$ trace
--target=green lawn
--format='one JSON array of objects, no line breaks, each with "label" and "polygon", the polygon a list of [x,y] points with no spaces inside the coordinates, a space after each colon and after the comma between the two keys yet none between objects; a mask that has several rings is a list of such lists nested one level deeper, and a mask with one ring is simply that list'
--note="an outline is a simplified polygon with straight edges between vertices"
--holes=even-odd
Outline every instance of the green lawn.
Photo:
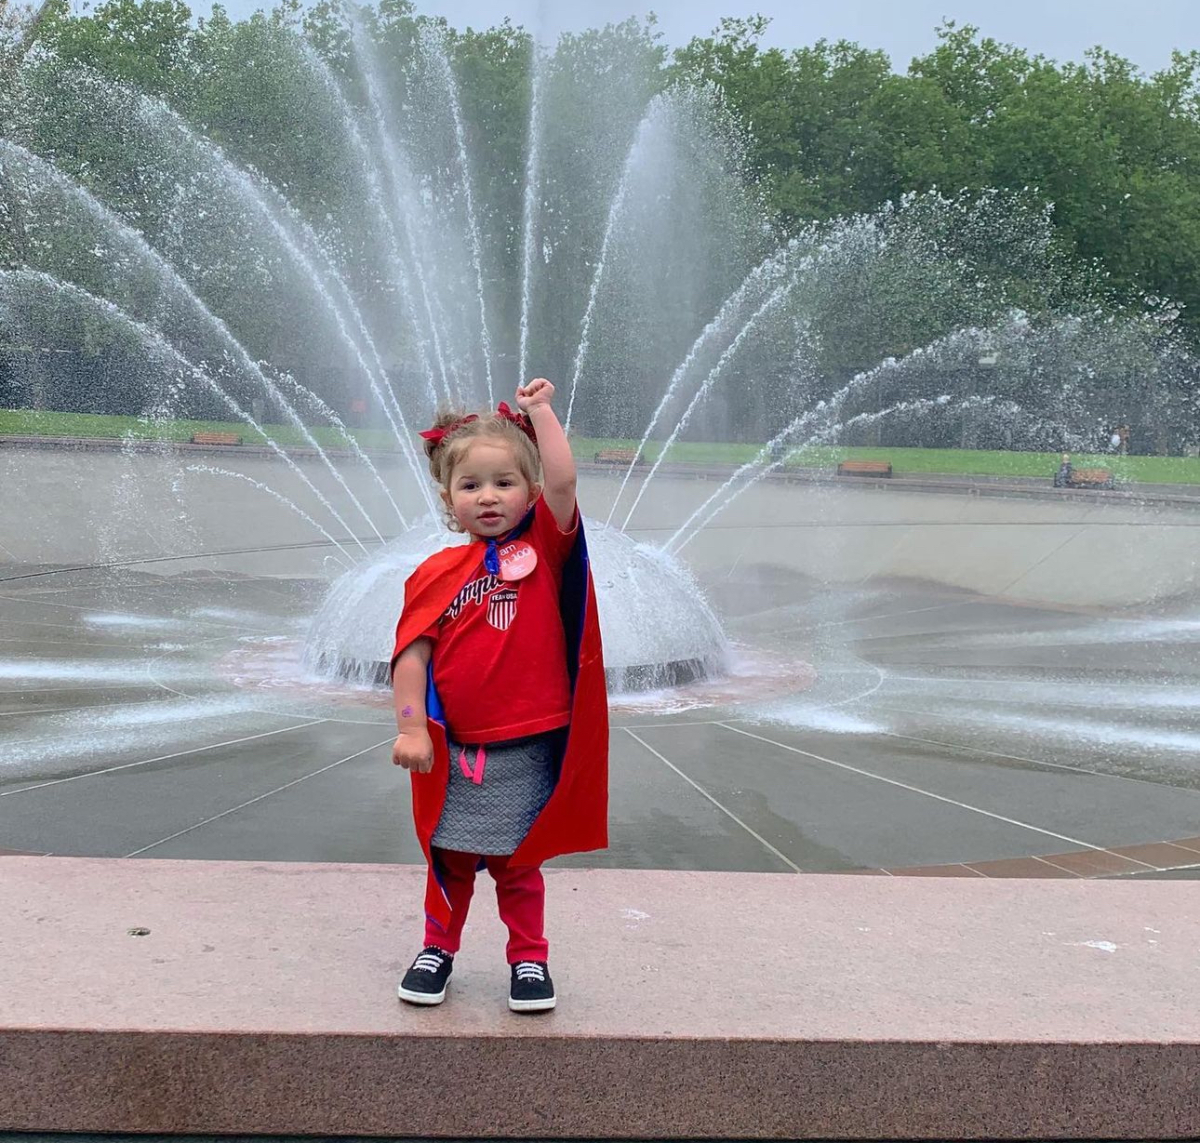
[{"label": "green lawn", "polygon": [[[0,410],[0,435],[25,435],[113,439],[117,438],[154,439],[185,441],[198,432],[230,432],[239,434],[247,444],[264,443],[265,437],[241,422],[181,420],[159,423],[135,417],[25,410]],[[366,448],[388,449],[395,439],[385,431],[370,429],[353,432],[356,439]],[[301,445],[307,443],[299,430],[290,425],[266,425],[273,439],[283,446]],[[328,427],[312,426],[312,436],[323,446],[345,448],[347,443],[341,432]]]},{"label": "green lawn", "polygon": [[[924,473],[1050,477],[1058,465],[1058,454],[977,450],[819,447],[806,450],[789,459],[788,467],[831,467],[840,459],[890,460],[897,475]],[[196,432],[235,432],[247,443],[262,443],[264,437],[240,422],[173,421],[160,424],[132,417],[0,409],[0,435],[187,440]],[[1148,483],[1200,483],[1200,458],[1126,456],[1074,456],[1076,467],[1105,467],[1127,480]],[[671,449],[669,460],[679,463],[739,465],[752,459],[760,449],[753,444],[680,442]],[[634,449],[638,441],[617,439],[572,438],[573,451],[579,459],[591,459],[597,451],[610,448]],[[366,449],[395,450],[395,438],[386,430],[366,429],[352,432],[360,444]],[[267,426],[276,442],[287,446],[305,444],[301,433],[291,425]],[[339,431],[325,427],[312,427],[312,434],[324,447],[345,448],[347,442]],[[646,448],[647,459],[656,460],[662,445],[651,441]]]},{"label": "green lawn", "polygon": [[[833,467],[840,459],[889,460],[897,476],[925,473],[971,475],[1049,477],[1058,469],[1060,454],[978,450],[848,447],[814,447],[800,451],[789,459],[786,467],[803,468]],[[1200,483],[1200,460],[1193,458],[1075,454],[1071,459],[1077,468],[1107,468],[1123,479],[1148,483]],[[683,464],[742,464],[756,457],[760,446],[750,444],[679,442],[671,450],[669,460]],[[602,448],[634,449],[638,443],[632,440],[579,438],[572,441],[574,454],[581,459],[589,459]],[[644,452],[651,462],[658,457],[661,445],[650,441]]]}]

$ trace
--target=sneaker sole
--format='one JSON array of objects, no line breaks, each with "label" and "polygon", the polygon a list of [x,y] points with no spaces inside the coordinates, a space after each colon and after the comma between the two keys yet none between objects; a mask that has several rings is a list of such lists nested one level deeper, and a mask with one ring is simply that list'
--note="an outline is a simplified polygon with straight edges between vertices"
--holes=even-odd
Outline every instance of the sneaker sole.
[{"label": "sneaker sole", "polygon": [[521,1013],[553,1010],[556,1006],[556,996],[544,999],[526,1000],[517,1000],[509,999],[508,1006],[511,1011]]},{"label": "sneaker sole", "polygon": [[412,1004],[424,1006],[435,1006],[441,1004],[446,998],[446,989],[437,994],[421,993],[406,990],[402,987],[398,987],[398,995],[400,999]]}]

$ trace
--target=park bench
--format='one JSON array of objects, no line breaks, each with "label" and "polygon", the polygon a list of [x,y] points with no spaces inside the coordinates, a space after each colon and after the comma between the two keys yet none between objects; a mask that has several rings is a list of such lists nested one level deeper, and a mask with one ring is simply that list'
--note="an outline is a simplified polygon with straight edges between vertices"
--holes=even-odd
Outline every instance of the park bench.
[{"label": "park bench", "polygon": [[621,449],[603,449],[595,453],[594,459],[596,464],[629,465],[645,464],[645,459],[641,454],[633,450]]},{"label": "park bench", "polygon": [[1067,487],[1094,488],[1112,490],[1115,486],[1115,480],[1112,472],[1104,469],[1076,469],[1072,468],[1067,481]]},{"label": "park bench", "polygon": [[243,444],[243,439],[239,434],[223,432],[199,432],[192,435],[191,440],[192,444],[211,445],[234,446]]},{"label": "park bench", "polygon": [[848,460],[840,462],[837,467],[837,475],[880,477],[890,478],[893,474],[891,462],[881,461]]}]

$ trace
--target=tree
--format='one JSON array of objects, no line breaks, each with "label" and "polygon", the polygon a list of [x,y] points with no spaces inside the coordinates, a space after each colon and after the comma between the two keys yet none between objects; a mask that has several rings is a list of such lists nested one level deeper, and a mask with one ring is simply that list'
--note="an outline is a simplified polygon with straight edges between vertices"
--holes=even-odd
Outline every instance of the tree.
[{"label": "tree", "polygon": [[762,49],[759,42],[769,23],[763,16],[746,19],[724,19],[712,37],[695,39],[675,53],[671,74],[681,81],[716,84],[749,135],[749,175],[762,184],[765,198],[785,228],[863,207],[862,196],[856,184],[856,158],[871,128],[864,115],[871,99],[887,81],[891,67],[885,54],[842,41],[832,45],[826,41],[787,53],[779,49]]},{"label": "tree", "polygon": [[107,76],[128,81],[147,93],[165,95],[170,94],[176,72],[186,61],[191,32],[191,12],[184,0],[107,0],[90,15],[73,18],[65,0],[53,0],[38,30],[38,38],[64,62],[80,62]]},{"label": "tree", "polygon": [[[537,72],[546,115],[540,127],[531,291],[539,317],[533,349],[546,368],[568,369],[626,157],[652,97],[663,92],[679,125],[703,103],[706,156],[688,152],[687,130],[671,136],[687,179],[642,186],[633,171],[633,195],[667,196],[693,226],[729,234],[730,263],[704,282],[692,269],[702,258],[687,225],[650,220],[620,228],[608,256],[643,266],[642,277],[600,300],[620,317],[603,350],[615,362],[640,345],[651,374],[679,350],[651,313],[718,306],[758,246],[783,236],[842,241],[862,214],[891,244],[861,263],[851,258],[779,318],[780,345],[802,326],[812,332],[828,382],[882,355],[905,353],[959,322],[986,322],[1007,305],[1041,316],[1080,307],[1110,313],[1143,309],[1167,327],[1177,312],[1193,340],[1200,334],[1200,53],[1176,54],[1167,68],[1149,78],[1116,54],[1096,49],[1082,63],[1061,64],[946,22],[933,49],[897,75],[885,53],[844,41],[765,49],[765,18],[730,19],[668,56],[652,23],[630,21],[565,37]],[[419,217],[427,235],[461,214],[470,188],[483,252],[478,271],[461,249],[437,251],[450,326],[482,282],[498,355],[515,359],[524,273],[524,196],[536,51],[531,35],[512,23],[461,32],[418,12],[412,0],[385,0],[358,13],[364,38],[378,59],[376,116],[340,0],[322,0],[303,14],[297,0],[234,22],[219,4],[193,25],[184,0],[111,0],[77,18],[63,0],[47,0],[41,16],[0,0],[0,112],[7,136],[57,164],[191,272],[202,297],[233,311],[237,333],[265,357],[333,363],[316,323],[291,328],[282,288],[251,304],[261,282],[279,282],[288,258],[236,237],[241,223],[231,203],[201,204],[199,185],[221,187],[217,174],[190,179],[189,156],[214,144],[258,187],[269,181],[314,233],[362,302],[369,325],[387,329],[385,352],[402,358],[414,331],[394,318],[401,303],[396,232],[403,218]],[[90,252],[88,230],[55,232],[26,204],[11,171],[0,170],[0,262],[76,268],[87,282],[142,299],[143,288],[124,286]],[[397,210],[377,135],[387,128],[420,170],[407,209]],[[20,62],[31,33],[50,50]],[[777,346],[755,358],[755,368],[772,369]],[[753,420],[720,423],[753,436]],[[459,155],[458,130],[465,134],[469,173]],[[742,197],[729,193],[728,173],[740,179]],[[1175,406],[1193,408],[1195,389]]]},{"label": "tree", "polygon": [[1054,220],[1068,245],[1084,258],[1103,266],[1114,286],[1131,299],[1142,293],[1170,297],[1184,305],[1184,321],[1200,333],[1200,116],[1197,112],[1198,55],[1176,53],[1170,67],[1147,80],[1125,59],[1097,48],[1083,64],[1059,64],[979,37],[976,28],[945,25],[936,51],[913,62],[909,76],[935,84],[970,126],[963,148],[973,159],[969,187],[1030,188],[1054,204]]}]

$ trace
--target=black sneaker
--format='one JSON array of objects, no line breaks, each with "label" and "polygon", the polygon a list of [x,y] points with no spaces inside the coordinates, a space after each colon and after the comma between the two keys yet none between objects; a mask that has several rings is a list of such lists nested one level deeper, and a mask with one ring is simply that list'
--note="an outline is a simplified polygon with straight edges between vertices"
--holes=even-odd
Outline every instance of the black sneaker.
[{"label": "black sneaker", "polygon": [[535,1012],[553,1009],[556,1004],[555,990],[546,962],[524,961],[511,965],[511,978],[509,1008],[515,1012]]},{"label": "black sneaker", "polygon": [[420,1005],[438,1005],[445,999],[447,984],[453,968],[453,955],[433,946],[427,946],[422,950],[404,976],[398,988],[398,996],[407,1002]]}]

